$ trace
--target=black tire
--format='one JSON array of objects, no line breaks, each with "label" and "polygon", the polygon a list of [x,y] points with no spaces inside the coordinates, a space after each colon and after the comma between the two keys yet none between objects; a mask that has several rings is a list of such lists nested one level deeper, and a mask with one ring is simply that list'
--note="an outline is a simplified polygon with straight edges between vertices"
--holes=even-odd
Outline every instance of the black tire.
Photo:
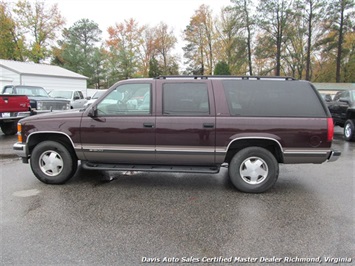
[{"label": "black tire", "polygon": [[4,134],[7,135],[13,135],[17,133],[17,122],[7,122],[9,123],[4,123],[1,125],[1,129]]},{"label": "black tire", "polygon": [[62,144],[58,142],[52,141],[44,141],[35,146],[31,155],[30,162],[31,168],[35,176],[42,182],[48,184],[62,184],[69,180],[76,172],[78,163],[77,159],[72,156],[67,148]]},{"label": "black tire", "polygon": [[349,119],[345,121],[344,128],[344,136],[345,140],[350,141],[355,141],[355,131],[354,120]]},{"label": "black tire", "polygon": [[235,154],[231,161],[229,165],[229,174],[231,181],[235,187],[239,190],[243,192],[252,193],[259,193],[264,192],[271,188],[274,185],[278,178],[279,172],[279,166],[277,161],[272,153],[267,150],[263,148],[257,147],[249,147],[241,150]]}]

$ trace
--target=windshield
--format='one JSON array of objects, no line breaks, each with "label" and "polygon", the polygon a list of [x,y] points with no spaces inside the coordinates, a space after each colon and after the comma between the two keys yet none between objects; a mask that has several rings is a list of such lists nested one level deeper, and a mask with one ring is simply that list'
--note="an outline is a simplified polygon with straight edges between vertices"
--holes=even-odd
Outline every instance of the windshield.
[{"label": "windshield", "polygon": [[48,94],[43,88],[39,87],[17,87],[16,90],[17,90],[17,94],[21,94],[29,96],[44,97],[49,97]]},{"label": "windshield", "polygon": [[107,91],[99,91],[95,92],[95,93],[92,97],[92,99],[97,99]]},{"label": "windshield", "polygon": [[72,93],[71,91],[52,91],[51,93],[50,91],[50,96],[53,97],[60,98],[71,99]]}]

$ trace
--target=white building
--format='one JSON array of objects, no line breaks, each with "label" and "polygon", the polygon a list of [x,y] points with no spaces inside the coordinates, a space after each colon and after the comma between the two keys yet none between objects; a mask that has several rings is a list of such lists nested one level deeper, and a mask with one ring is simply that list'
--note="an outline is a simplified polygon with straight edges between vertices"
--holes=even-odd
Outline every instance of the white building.
[{"label": "white building", "polygon": [[53,90],[81,90],[86,96],[87,82],[87,77],[57,66],[14,61],[0,59],[0,93],[5,85],[25,85],[38,86],[42,87],[49,92]]}]

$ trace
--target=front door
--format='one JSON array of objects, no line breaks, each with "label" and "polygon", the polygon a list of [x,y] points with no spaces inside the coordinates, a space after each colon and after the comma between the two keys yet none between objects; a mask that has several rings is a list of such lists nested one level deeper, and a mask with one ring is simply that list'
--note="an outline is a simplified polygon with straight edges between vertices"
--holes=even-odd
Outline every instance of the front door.
[{"label": "front door", "polygon": [[82,120],[81,131],[81,137],[82,149],[87,160],[93,162],[142,164],[155,162],[155,119],[152,101],[153,97],[152,82],[138,82],[136,83],[127,83],[119,85],[108,93],[104,98],[97,103],[93,104],[92,108],[96,109],[95,116],[84,116]]}]

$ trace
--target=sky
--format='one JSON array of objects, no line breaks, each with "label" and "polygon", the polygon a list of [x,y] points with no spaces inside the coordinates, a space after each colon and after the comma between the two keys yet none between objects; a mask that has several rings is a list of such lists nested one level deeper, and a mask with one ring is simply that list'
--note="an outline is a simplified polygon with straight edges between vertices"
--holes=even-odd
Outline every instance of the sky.
[{"label": "sky", "polygon": [[[153,27],[157,25],[161,22],[165,22],[169,27],[173,29],[175,34],[179,38],[182,32],[189,23],[191,17],[201,4],[205,4],[211,7],[214,16],[219,15],[221,8],[231,4],[230,0],[43,0],[49,6],[57,3],[62,16],[66,19],[66,27],[70,27],[77,21],[83,18],[87,18],[97,23],[105,35],[107,28],[128,19],[133,18],[141,25],[147,24]],[[17,2],[17,0],[9,0],[12,2]],[[30,0],[30,2],[35,2],[35,0]]]},{"label": "sky", "polygon": [[[151,27],[156,26],[161,22],[165,22],[169,27],[169,29],[173,29],[174,33],[178,40],[175,50],[181,57],[182,53],[181,47],[183,47],[182,32],[189,23],[196,10],[203,4],[207,5],[211,8],[214,17],[220,15],[221,8],[232,4],[230,0],[38,0],[44,1],[47,7],[57,4],[60,12],[66,21],[65,27],[69,28],[76,22],[84,18],[92,20],[98,24],[103,33],[102,38],[106,40],[108,36],[107,31],[108,27],[113,26],[117,23],[120,23],[131,18],[135,19],[141,26],[148,24]],[[6,0],[13,4],[18,0]],[[28,0],[34,4],[37,0]]]}]

